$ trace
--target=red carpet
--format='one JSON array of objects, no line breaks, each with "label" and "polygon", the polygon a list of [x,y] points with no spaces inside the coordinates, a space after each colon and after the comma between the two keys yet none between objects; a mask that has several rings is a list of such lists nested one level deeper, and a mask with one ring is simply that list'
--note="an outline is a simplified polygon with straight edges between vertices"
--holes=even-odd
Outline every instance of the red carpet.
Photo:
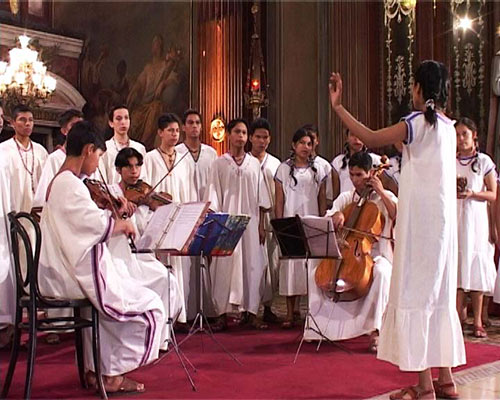
[{"label": "red carpet", "polygon": [[[264,332],[234,329],[227,333],[220,333],[215,335],[244,365],[240,366],[233,361],[205,334],[193,337],[181,347],[198,371],[192,374],[199,391],[193,393],[175,354],[170,354],[157,365],[150,365],[130,374],[130,376],[145,383],[147,392],[136,398],[261,399],[279,398],[294,399],[316,399],[331,398],[354,399],[370,397],[414,383],[416,378],[415,374],[400,372],[395,366],[376,360],[375,356],[367,352],[368,338],[364,337],[344,342],[345,346],[354,353],[348,354],[325,342],[316,354],[314,344],[304,343],[296,365],[292,361],[298,344],[299,330],[285,331],[276,329]],[[93,393],[80,388],[74,359],[72,335],[63,336],[61,345],[49,346],[39,341],[32,394],[32,398],[93,398]],[[467,348],[468,363],[464,369],[500,359],[500,347],[468,343]],[[20,398],[23,394],[25,371],[25,352],[22,352],[8,398]],[[5,378],[8,355],[8,351],[1,351],[0,356],[0,382]]]}]

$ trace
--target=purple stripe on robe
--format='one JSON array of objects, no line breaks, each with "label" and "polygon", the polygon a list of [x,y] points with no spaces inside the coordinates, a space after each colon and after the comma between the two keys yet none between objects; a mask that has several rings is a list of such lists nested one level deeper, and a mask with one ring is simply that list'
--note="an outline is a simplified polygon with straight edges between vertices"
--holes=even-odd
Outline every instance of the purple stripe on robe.
[{"label": "purple stripe on robe", "polygon": [[98,243],[102,243],[107,241],[111,235],[113,231],[115,223],[114,218],[113,220],[112,216],[109,216],[107,226],[103,235],[99,241]]},{"label": "purple stripe on robe", "polygon": [[[95,289],[99,305],[104,314],[111,318],[120,322],[126,322],[129,318],[139,316],[143,318],[146,322],[145,347],[144,353],[140,363],[142,366],[147,360],[151,351],[156,329],[156,323],[152,311],[148,311],[140,313],[138,312],[131,312],[123,313],[104,303],[102,299],[102,294],[101,285],[105,285],[105,280],[100,273],[99,267],[102,256],[103,243],[99,243],[91,248],[91,254],[92,269]],[[148,313],[151,313],[153,322],[152,324],[148,317]]]}]

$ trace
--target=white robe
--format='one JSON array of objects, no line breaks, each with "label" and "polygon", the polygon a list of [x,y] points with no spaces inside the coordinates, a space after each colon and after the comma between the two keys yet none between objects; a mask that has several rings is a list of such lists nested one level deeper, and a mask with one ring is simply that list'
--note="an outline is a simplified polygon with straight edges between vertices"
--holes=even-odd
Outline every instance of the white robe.
[{"label": "white robe", "polygon": [[43,167],[39,182],[36,191],[33,202],[33,207],[43,207],[46,200],[46,195],[47,189],[49,185],[53,178],[59,170],[63,163],[66,157],[65,149],[60,148],[51,153],[48,157]]},{"label": "white robe", "polygon": [[[184,304],[177,280],[160,261],[156,259],[154,255],[145,253],[137,254],[132,253],[128,242],[124,235],[121,235],[111,238],[106,242],[113,259],[117,258],[123,261],[129,267],[125,270],[121,270],[124,279],[131,277],[158,294],[163,302],[166,315],[171,317],[174,322],[183,310]],[[137,234],[135,241],[137,242],[142,234],[137,225],[142,227],[146,226],[149,219],[152,215],[152,213],[147,206],[139,206],[135,214],[130,219],[136,230]],[[125,196],[119,184],[115,184],[108,186],[112,195],[116,197]],[[162,337],[162,350],[167,348],[163,345],[168,337]]]},{"label": "white robe", "polygon": [[[381,328],[383,315],[388,301],[393,256],[391,244],[387,239],[382,238],[377,242],[373,244],[371,255],[374,261],[373,272],[373,281],[366,296],[354,301],[333,303],[316,285],[314,279],[315,269],[310,270],[309,293],[310,311],[316,322],[322,334],[331,340],[343,340],[360,336]],[[327,211],[327,216],[332,216],[336,211],[341,211],[352,202],[360,199],[353,189],[352,191],[341,193],[334,202],[332,208]],[[372,192],[369,199],[375,203],[385,218],[385,222],[382,236],[391,237],[393,223],[382,200],[378,194]],[[320,339],[319,335],[311,330],[304,330],[305,339]],[[397,204],[397,199],[391,192],[386,191],[387,195]]]},{"label": "white robe", "polygon": [[10,183],[6,171],[7,165],[4,158],[0,158],[0,249],[0,328],[5,324],[11,324],[14,322],[15,308],[15,286],[14,267],[11,261],[9,222],[7,215],[11,210],[10,201]]},{"label": "white robe", "polygon": [[[184,143],[180,143],[175,147],[179,158],[183,157],[182,168],[187,176],[187,180],[183,186],[183,197],[185,202],[200,202],[204,199],[209,179],[210,170],[213,162],[217,157],[217,152],[210,146],[203,144],[200,147],[200,151],[197,161],[190,153],[184,157],[184,155],[190,151]],[[194,319],[198,310],[199,292],[199,287],[200,261],[199,257],[181,257],[183,276],[184,293],[186,297],[186,312],[187,320]],[[211,298],[210,283],[208,274],[204,274],[204,297],[203,301],[206,309],[213,308],[213,302]]]},{"label": "white robe", "polygon": [[[62,298],[88,298],[98,310],[100,314],[100,335],[102,371],[106,375],[118,375],[128,372],[157,358],[161,342],[161,337],[165,337],[166,317],[162,301],[156,293],[131,276],[122,278],[128,266],[119,259],[113,259],[106,244],[113,230],[114,222],[108,211],[100,210],[91,199],[88,190],[81,180],[69,171],[65,171],[54,178],[41,218],[42,242],[39,281],[41,292],[46,295]],[[91,354],[90,335],[86,331],[84,339],[86,369],[94,370]]]},{"label": "white robe", "polygon": [[[348,161],[347,161],[345,166],[346,167],[342,168],[343,160],[346,154],[340,154],[334,158],[331,164],[333,168],[337,173],[339,177],[340,187],[339,193],[355,189],[350,178],[349,172]],[[379,165],[381,162],[381,157],[378,155],[373,153],[369,153],[372,159],[372,165],[375,166]]]},{"label": "white robe", "polygon": [[[494,261],[494,245],[490,242],[488,210],[488,203],[484,201],[479,201],[468,199],[457,199],[458,235],[458,288],[468,291],[480,291],[491,295],[494,290],[496,275],[496,267]],[[479,152],[476,166],[479,172],[474,172],[471,167],[476,157],[456,161],[457,171],[457,176],[467,177],[467,188],[475,192],[485,191],[484,178],[490,174],[496,174],[495,165],[489,156]]]},{"label": "white robe", "polygon": [[271,302],[275,293],[279,291],[279,246],[277,240],[274,235],[270,221],[275,218],[275,186],[274,177],[278,168],[281,163],[279,159],[268,153],[267,153],[260,164],[266,188],[271,204],[271,209],[264,214],[264,226],[266,233],[266,241],[264,247],[264,252],[268,267],[266,271],[266,278],[264,292],[262,301],[265,303]]},{"label": "white robe", "polygon": [[[294,175],[297,181],[296,185],[290,174],[290,166],[291,160],[280,163],[274,179],[281,183],[284,194],[284,203],[283,218],[292,217],[296,215],[303,216],[312,215],[319,216],[318,196],[322,182],[326,179],[325,169],[320,167],[315,159],[314,165],[317,171],[315,174],[310,167],[298,168],[294,168]],[[279,294],[285,296],[304,295],[307,293],[305,269],[305,260],[299,259],[297,260],[281,260],[279,274]],[[308,260],[308,270],[314,269],[318,264],[319,260]]]},{"label": "white robe", "polygon": [[[19,212],[31,212],[34,193],[38,184],[43,165],[48,155],[46,150],[38,143],[31,141],[32,151],[19,151],[15,139],[12,138],[0,143],[0,152],[2,175],[0,185],[2,201],[1,213],[2,221],[6,224],[6,234],[8,230],[8,223],[7,214],[12,211]],[[11,258],[2,257],[0,267],[0,298],[1,302],[0,309],[0,323],[10,323],[14,322],[15,302],[15,287],[13,271],[14,265],[7,261]],[[10,252],[9,235],[0,235],[0,248]]]},{"label": "white robe", "polygon": [[230,154],[226,153],[215,160],[212,166],[206,200],[211,202],[210,208],[217,212],[250,216],[250,221],[232,256],[215,258],[210,267],[210,273],[213,296],[216,308],[215,313],[219,315],[232,311],[235,305],[240,312],[247,311],[257,315],[262,296],[265,281],[266,261],[259,240],[258,226],[260,209],[270,209],[270,202],[258,160],[246,154],[240,166],[237,165]]},{"label": "white robe", "polygon": [[[186,166],[189,155],[180,161],[181,155],[177,153],[174,165],[178,163],[169,175],[165,179],[161,180],[168,172],[167,167],[162,155],[158,149],[153,149],[146,154],[142,170],[142,174],[145,181],[154,187],[162,180],[158,187],[154,191],[161,192],[166,192],[170,194],[174,202],[184,203],[188,201],[188,196],[190,192],[188,170]],[[179,322],[184,323],[188,321],[187,311],[190,288],[190,278],[191,270],[189,257],[183,257],[173,256],[169,258],[180,288],[182,298],[184,299],[184,306],[179,317]],[[166,256],[161,257],[162,262],[166,262]]]},{"label": "white robe", "polygon": [[[120,176],[116,170],[115,164],[115,160],[118,152],[128,146],[123,146],[118,144],[113,138],[105,142],[107,150],[100,159],[99,168],[103,175],[106,184],[112,184],[120,182]],[[144,146],[139,142],[130,139],[128,147],[131,147],[135,149],[145,157],[146,151]],[[94,176],[98,178],[97,179],[101,180],[100,174],[97,170]]]},{"label": "white robe", "polygon": [[323,173],[326,177],[326,194],[327,204],[331,204],[333,201],[333,193],[332,172],[333,168],[330,162],[324,158],[319,155],[315,157],[315,162],[319,167],[323,169]]},{"label": "white robe", "polygon": [[377,357],[397,365],[403,371],[420,371],[432,367],[453,367],[465,363],[465,351],[462,331],[456,309],[457,267],[456,171],[456,134],[453,122],[438,114],[436,125],[430,126],[425,120],[423,113],[415,112],[406,117],[408,139],[403,151],[399,191],[398,215],[396,221],[395,235],[396,241],[389,299],[380,334]]}]

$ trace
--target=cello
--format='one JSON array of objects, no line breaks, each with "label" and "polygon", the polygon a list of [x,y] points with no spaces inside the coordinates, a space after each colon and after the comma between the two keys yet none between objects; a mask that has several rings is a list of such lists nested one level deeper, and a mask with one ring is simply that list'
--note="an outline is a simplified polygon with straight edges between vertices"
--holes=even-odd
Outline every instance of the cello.
[{"label": "cello", "polygon": [[[361,194],[359,200],[350,204],[341,211],[345,217],[345,223],[338,235],[338,240],[343,248],[341,252],[342,256],[341,260],[323,259],[315,271],[315,281],[318,287],[323,290],[326,296],[336,301],[354,301],[366,295],[370,289],[373,279],[373,268],[374,262],[371,256],[372,246],[381,236],[385,223],[385,218],[375,203],[368,199],[373,190],[368,185]],[[382,157],[382,164],[372,171],[372,176],[379,176],[388,166]]]}]

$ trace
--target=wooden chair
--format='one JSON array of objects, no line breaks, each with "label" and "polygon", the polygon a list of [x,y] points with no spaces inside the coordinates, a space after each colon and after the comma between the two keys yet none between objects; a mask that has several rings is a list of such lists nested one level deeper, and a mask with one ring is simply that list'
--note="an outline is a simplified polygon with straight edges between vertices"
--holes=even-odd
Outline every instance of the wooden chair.
[{"label": "wooden chair", "polygon": [[[84,370],[82,328],[92,328],[92,342],[93,358],[98,389],[101,397],[107,399],[102,379],[99,340],[99,327],[98,312],[88,299],[68,299],[52,298],[44,296],[40,293],[38,282],[38,272],[41,243],[41,231],[38,223],[31,214],[23,212],[18,213],[12,212],[8,214],[10,224],[10,233],[15,272],[16,288],[16,304],[14,336],[8,370],[2,391],[1,397],[5,399],[9,390],[18,357],[22,330],[27,330],[29,334],[26,378],[25,382],[24,399],[30,399],[38,332],[75,330],[75,337],[76,353],[80,382],[83,388],[87,388]],[[73,311],[73,316],[53,318],[40,318],[37,314],[37,310],[61,309],[70,307]],[[32,227],[35,235],[34,248],[25,226]],[[85,308],[91,308],[91,318],[87,319],[82,317],[80,312]],[[22,321],[23,309],[27,309],[28,323]],[[23,274],[21,255],[25,255],[26,271]]]}]

